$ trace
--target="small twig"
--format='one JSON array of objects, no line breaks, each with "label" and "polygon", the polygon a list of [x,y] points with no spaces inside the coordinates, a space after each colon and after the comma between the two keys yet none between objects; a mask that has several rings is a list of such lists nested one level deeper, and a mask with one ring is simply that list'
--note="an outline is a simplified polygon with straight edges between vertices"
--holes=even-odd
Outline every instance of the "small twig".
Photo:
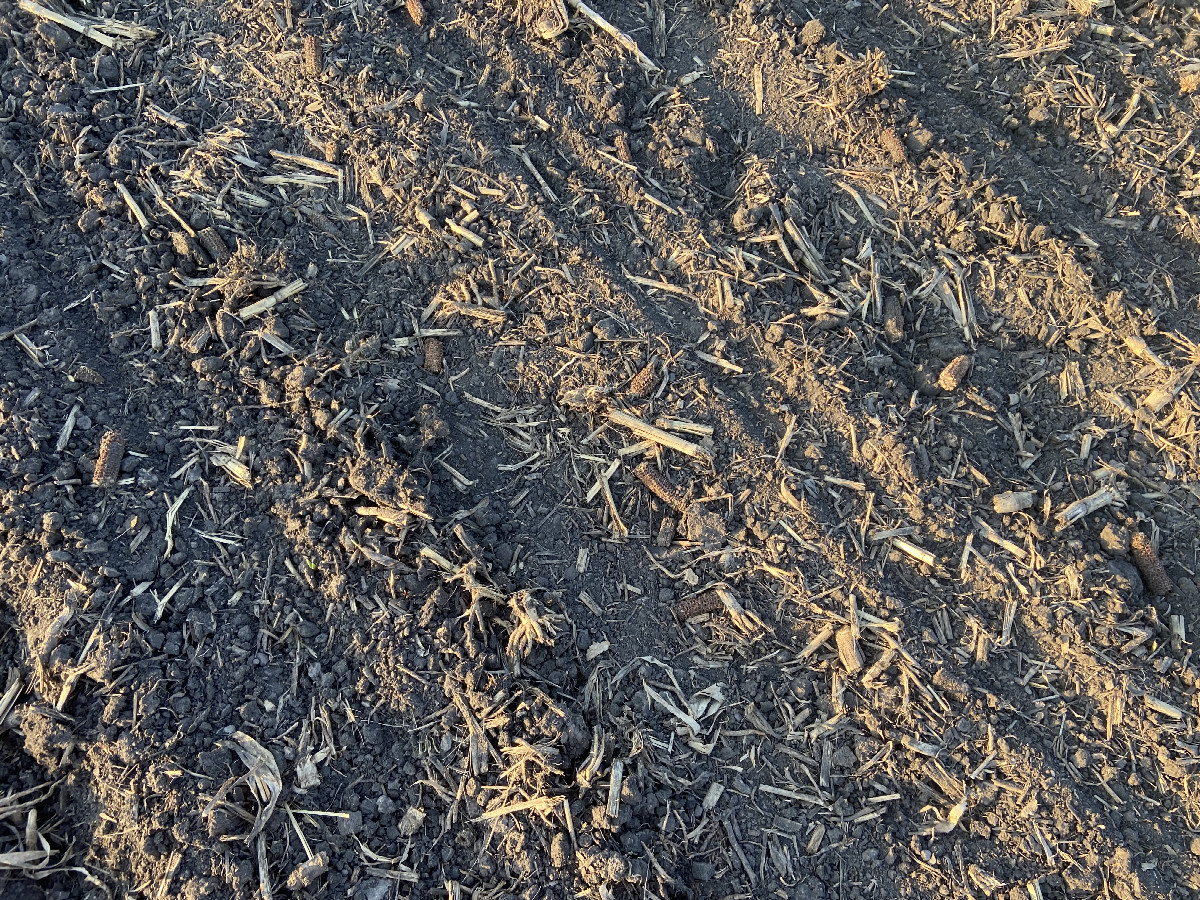
[{"label": "small twig", "polygon": [[70,17],[56,12],[29,0],[20,0],[19,8],[37,17],[46,19],[73,30],[96,41],[106,47],[112,49],[116,43],[113,38],[100,32],[93,27]]},{"label": "small twig", "polygon": [[4,331],[0,331],[0,341],[10,338],[23,333],[35,327],[40,319],[36,318],[24,324],[8,329]]},{"label": "small twig", "polygon": [[144,232],[150,227],[150,223],[148,219],[138,203],[124,184],[117,182],[116,188],[134,216],[137,220],[140,227]]},{"label": "small twig", "polygon": [[608,416],[611,421],[628,429],[639,437],[678,451],[694,458],[711,463],[713,458],[710,453],[699,445],[671,434],[623,411],[613,409],[609,411]]},{"label": "small twig", "polygon": [[553,203],[558,203],[558,198],[545,179],[535,166],[527,151],[520,147],[513,146],[509,149],[522,160],[524,165],[534,177],[547,200]]},{"label": "small twig", "polygon": [[263,313],[275,307],[280,301],[288,298],[302,291],[307,285],[303,279],[295,279],[269,296],[246,306],[238,312],[238,316],[243,319]]},{"label": "small twig", "polygon": [[79,33],[110,49],[126,41],[146,40],[155,37],[157,32],[143,26],[110,19],[97,19],[90,17],[73,17],[57,12],[30,0],[19,0],[19,9],[37,17],[49,20]]},{"label": "small twig", "polygon": [[585,4],[582,0],[567,0],[568,4],[582,16],[607,33],[629,52],[634,55],[640,67],[648,74],[661,72],[661,68],[652,60],[642,52],[635,41],[625,33],[608,22],[605,18]]}]

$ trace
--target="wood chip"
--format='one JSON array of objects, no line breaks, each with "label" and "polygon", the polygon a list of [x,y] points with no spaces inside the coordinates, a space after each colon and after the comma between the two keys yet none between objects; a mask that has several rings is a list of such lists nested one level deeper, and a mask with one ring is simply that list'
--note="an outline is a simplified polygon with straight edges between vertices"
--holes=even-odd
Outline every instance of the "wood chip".
[{"label": "wood chip", "polygon": [[837,631],[836,641],[839,657],[848,674],[854,674],[861,670],[864,664],[864,659],[856,636],[851,626],[845,626]]},{"label": "wood chip", "polygon": [[998,494],[993,497],[993,509],[1000,514],[1010,514],[1027,509],[1033,505],[1034,499],[1034,493],[1026,491],[1011,491]]}]

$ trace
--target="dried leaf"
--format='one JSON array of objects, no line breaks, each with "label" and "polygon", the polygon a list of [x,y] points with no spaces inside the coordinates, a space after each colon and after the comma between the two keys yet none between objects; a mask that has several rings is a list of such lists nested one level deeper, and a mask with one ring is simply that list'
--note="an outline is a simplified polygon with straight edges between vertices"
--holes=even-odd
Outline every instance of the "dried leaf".
[{"label": "dried leaf", "polygon": [[261,804],[252,829],[247,837],[248,841],[257,836],[269,821],[282,790],[282,781],[277,764],[272,754],[254,739],[239,730],[233,734],[230,740],[220,742],[221,745],[234,750],[243,764],[247,766],[248,772],[218,793],[210,803],[207,812],[211,810],[229,788],[239,783],[246,783]]},{"label": "dried leaf", "polygon": [[694,736],[700,736],[702,728],[695,718],[680,709],[668,700],[659,694],[643,682],[644,690],[649,698],[665,710],[676,717],[687,726]]}]

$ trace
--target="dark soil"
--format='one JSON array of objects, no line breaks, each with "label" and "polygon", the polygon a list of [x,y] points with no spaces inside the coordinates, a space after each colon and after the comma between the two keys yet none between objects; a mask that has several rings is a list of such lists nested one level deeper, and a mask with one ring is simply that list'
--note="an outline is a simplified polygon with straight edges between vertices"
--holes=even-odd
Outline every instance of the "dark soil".
[{"label": "dark soil", "polygon": [[1173,2],[720,3],[598,2],[614,34],[551,2],[111,2],[47,12],[0,0],[0,708],[0,892],[4,897],[705,898],[1184,898],[1200,892],[1199,677],[1189,639],[1199,620],[1200,411],[1200,12]]}]

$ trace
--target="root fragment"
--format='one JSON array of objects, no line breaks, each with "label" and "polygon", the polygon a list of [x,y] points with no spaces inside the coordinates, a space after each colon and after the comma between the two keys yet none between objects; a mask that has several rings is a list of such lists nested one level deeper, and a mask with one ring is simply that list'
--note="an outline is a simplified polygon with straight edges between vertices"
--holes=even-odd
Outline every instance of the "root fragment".
[{"label": "root fragment", "polygon": [[535,644],[553,645],[555,630],[554,617],[548,615],[528,589],[514,593],[509,599],[509,606],[516,619],[516,625],[508,639],[508,654],[514,659],[527,657]]}]

